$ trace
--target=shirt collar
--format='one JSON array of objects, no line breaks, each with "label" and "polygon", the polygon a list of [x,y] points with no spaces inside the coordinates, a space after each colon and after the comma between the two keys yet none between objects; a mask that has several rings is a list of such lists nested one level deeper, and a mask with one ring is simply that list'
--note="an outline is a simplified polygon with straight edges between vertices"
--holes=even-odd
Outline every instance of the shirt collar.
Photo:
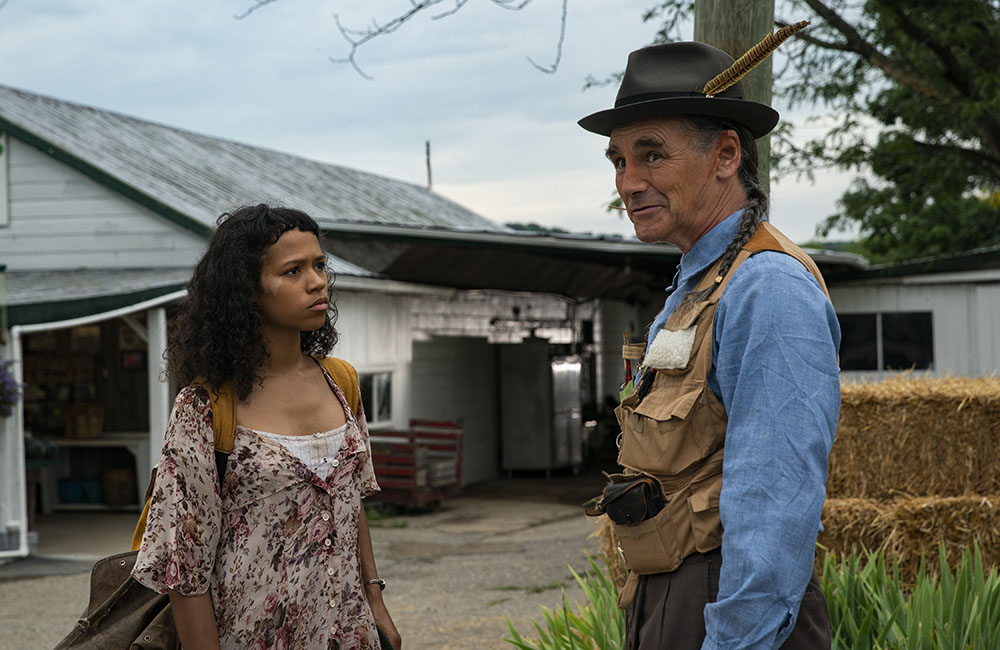
[{"label": "shirt collar", "polygon": [[697,241],[691,249],[681,257],[678,282],[682,282],[692,277],[698,277],[717,260],[721,257],[738,232],[743,209],[739,209],[717,224]]}]

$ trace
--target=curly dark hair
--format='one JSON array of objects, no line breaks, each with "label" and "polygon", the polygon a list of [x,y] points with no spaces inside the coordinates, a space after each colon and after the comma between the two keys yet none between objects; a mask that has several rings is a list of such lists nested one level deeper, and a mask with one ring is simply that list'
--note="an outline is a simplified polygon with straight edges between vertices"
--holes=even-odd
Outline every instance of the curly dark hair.
[{"label": "curly dark hair", "polygon": [[[295,229],[315,234],[322,244],[319,225],[303,211],[260,204],[239,208],[221,215],[204,254],[197,264],[187,288],[187,294],[171,317],[168,329],[167,370],[170,377],[182,387],[200,378],[217,387],[232,379],[238,399],[243,400],[250,394],[268,355],[261,333],[263,318],[255,302],[255,295],[259,288],[263,254],[285,232]],[[324,325],[320,329],[301,333],[301,350],[305,354],[326,356],[339,340],[335,325],[338,314],[332,289],[334,277],[329,269],[330,305]]]}]

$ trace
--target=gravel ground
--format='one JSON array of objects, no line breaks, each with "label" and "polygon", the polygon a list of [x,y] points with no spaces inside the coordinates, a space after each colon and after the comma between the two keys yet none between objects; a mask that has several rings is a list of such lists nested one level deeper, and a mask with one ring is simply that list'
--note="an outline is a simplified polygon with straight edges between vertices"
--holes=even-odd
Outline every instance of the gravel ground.
[{"label": "gravel ground", "polygon": [[[596,553],[596,542],[589,537],[595,526],[582,513],[575,497],[558,501],[527,491],[529,495],[481,496],[465,496],[451,500],[435,512],[394,517],[373,522],[372,534],[379,571],[388,584],[384,597],[402,636],[405,650],[450,650],[514,648],[503,641],[508,617],[522,634],[533,634],[532,619],[540,619],[540,606],[558,607],[564,590],[571,603],[582,600],[582,593],[569,573],[569,566],[579,572],[587,568],[586,553]],[[90,558],[77,556],[72,558],[29,560],[0,567],[0,650],[50,650],[72,627],[87,599]],[[103,555],[121,550],[109,547]]]}]

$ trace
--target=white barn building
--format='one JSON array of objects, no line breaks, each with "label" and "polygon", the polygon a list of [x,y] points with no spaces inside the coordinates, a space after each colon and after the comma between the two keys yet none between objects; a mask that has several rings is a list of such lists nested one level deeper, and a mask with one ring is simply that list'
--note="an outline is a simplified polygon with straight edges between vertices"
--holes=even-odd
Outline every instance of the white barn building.
[{"label": "white barn building", "polygon": [[[27,554],[29,521],[36,510],[111,507],[87,492],[103,470],[132,471],[141,492],[159,452],[175,389],[162,379],[168,307],[179,298],[219,213],[243,204],[265,202],[299,208],[315,217],[325,233],[331,268],[337,273],[340,343],[334,353],[358,367],[372,428],[405,429],[412,418],[458,420],[464,425],[463,483],[479,482],[518,470],[552,470],[581,463],[580,418],[593,416],[621,382],[620,338],[624,329],[637,339],[660,304],[679,257],[678,249],[610,238],[516,232],[421,187],[376,175],[186,131],[0,85],[0,355],[29,386],[13,417],[0,418],[0,558]],[[824,252],[815,256],[826,274],[863,268],[854,257]],[[25,448],[41,438],[57,441],[57,455],[42,462],[26,461]],[[62,494],[59,478],[81,475],[83,495]],[[572,370],[568,402],[558,380]],[[87,437],[67,435],[86,426],[99,428]]]}]

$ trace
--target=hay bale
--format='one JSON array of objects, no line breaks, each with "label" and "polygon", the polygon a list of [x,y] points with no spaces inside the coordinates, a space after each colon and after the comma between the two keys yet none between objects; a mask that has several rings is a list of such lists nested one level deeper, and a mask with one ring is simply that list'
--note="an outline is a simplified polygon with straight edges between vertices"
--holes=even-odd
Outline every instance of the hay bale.
[{"label": "hay bale", "polygon": [[875,382],[843,385],[840,422],[830,461],[828,495],[832,498],[892,498],[902,496],[955,496],[1000,493],[1000,378],[915,378],[911,374]]},{"label": "hay bale", "polygon": [[[819,535],[819,544],[839,556],[848,555],[852,549],[884,550],[890,559],[898,561],[904,583],[913,585],[922,557],[926,558],[928,572],[937,575],[939,547],[943,542],[950,563],[954,565],[960,559],[962,551],[976,542],[980,544],[986,569],[1000,564],[1000,495],[956,497],[922,497],[885,500],[865,499],[828,499],[823,510],[824,532]],[[817,566],[823,558],[817,557]]]},{"label": "hay bale", "polygon": [[602,515],[597,520],[594,531],[589,537],[597,538],[601,556],[608,566],[616,586],[621,590],[628,574],[622,557],[618,550],[618,539],[614,531],[614,524],[607,515]]}]

